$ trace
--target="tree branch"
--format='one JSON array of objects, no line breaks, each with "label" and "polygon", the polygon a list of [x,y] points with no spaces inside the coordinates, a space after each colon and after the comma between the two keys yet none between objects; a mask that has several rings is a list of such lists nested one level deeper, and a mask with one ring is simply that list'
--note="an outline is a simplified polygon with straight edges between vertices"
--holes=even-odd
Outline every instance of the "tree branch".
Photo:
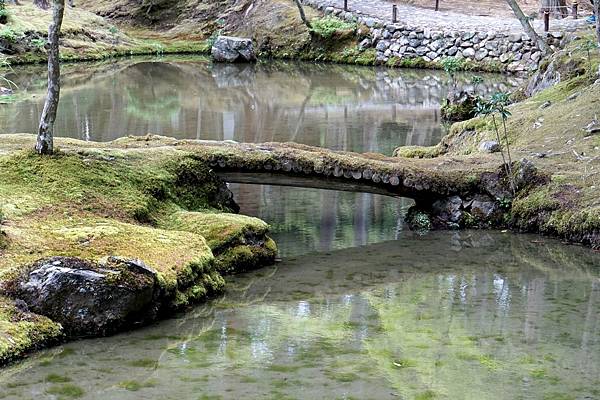
[{"label": "tree branch", "polygon": [[513,11],[515,15],[520,22],[523,28],[528,36],[532,42],[536,43],[539,49],[546,55],[551,53],[551,50],[546,41],[537,34],[531,25],[527,16],[523,12],[516,0],[506,0],[506,1]]}]

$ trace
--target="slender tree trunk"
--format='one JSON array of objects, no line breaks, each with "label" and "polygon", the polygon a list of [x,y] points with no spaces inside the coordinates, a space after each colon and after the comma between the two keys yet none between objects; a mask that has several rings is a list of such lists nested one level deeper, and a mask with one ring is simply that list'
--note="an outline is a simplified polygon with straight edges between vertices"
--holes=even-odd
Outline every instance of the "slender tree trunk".
[{"label": "slender tree trunk", "polygon": [[532,42],[536,43],[539,49],[545,54],[549,54],[552,50],[550,48],[543,38],[540,37],[535,31],[531,25],[527,16],[523,12],[516,0],[506,0],[506,1],[513,11],[515,15],[520,22],[523,28],[528,36]]},{"label": "slender tree trunk", "polygon": [[60,94],[60,71],[59,48],[59,39],[60,31],[63,19],[65,4],[65,0],[53,0],[53,19],[49,28],[48,39],[49,46],[48,57],[48,89],[47,96],[41,116],[36,146],[36,149],[39,154],[53,154],[53,134]]},{"label": "slender tree trunk", "polygon": [[594,3],[594,14],[596,17],[596,32],[599,46],[600,44],[600,0],[595,0]]},{"label": "slender tree trunk", "polygon": [[34,0],[33,3],[38,7],[45,10],[49,8],[50,7],[49,0]]},{"label": "slender tree trunk", "polygon": [[297,6],[299,11],[300,17],[303,22],[308,28],[308,29],[312,29],[312,25],[311,24],[306,17],[303,7],[300,1],[301,0],[294,0]]}]

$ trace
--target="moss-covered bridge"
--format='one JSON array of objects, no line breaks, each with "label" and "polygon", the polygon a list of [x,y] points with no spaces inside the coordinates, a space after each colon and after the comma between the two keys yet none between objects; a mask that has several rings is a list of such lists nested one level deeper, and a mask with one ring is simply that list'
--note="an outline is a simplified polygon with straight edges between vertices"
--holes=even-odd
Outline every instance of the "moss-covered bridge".
[{"label": "moss-covered bridge", "polygon": [[198,153],[224,181],[234,183],[263,184],[371,193],[422,200],[437,198],[474,191],[479,176],[474,175],[469,179],[464,179],[464,172],[443,171],[427,166],[419,160],[392,158],[377,154],[363,154],[331,151],[325,149],[291,143],[272,143],[256,144],[210,141],[200,141],[198,148]]},{"label": "moss-covered bridge", "polygon": [[[191,150],[209,165],[224,181],[232,183],[263,184],[370,193],[415,199],[416,205],[412,211],[427,214],[434,226],[442,228],[464,226],[486,225],[498,223],[502,216],[501,203],[510,195],[504,184],[497,160],[492,157],[485,163],[479,157],[475,163],[468,158],[408,159],[369,153],[363,154],[335,151],[292,143],[273,143],[255,144],[213,141],[173,141],[169,145]],[[165,142],[164,138],[150,137],[134,139],[150,145],[154,141]],[[129,137],[129,146],[133,145]]]}]

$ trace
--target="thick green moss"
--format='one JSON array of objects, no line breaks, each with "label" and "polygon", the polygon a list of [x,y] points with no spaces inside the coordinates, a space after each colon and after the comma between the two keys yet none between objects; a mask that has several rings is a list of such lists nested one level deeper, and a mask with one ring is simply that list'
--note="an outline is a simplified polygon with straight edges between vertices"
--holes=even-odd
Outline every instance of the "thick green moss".
[{"label": "thick green moss", "polygon": [[168,220],[161,222],[161,225],[173,229],[191,232],[199,234],[203,236],[212,250],[217,253],[233,244],[243,243],[245,237],[250,236],[260,237],[267,234],[269,228],[267,224],[261,220],[255,218],[237,214],[223,213],[205,213],[181,211],[170,215]]},{"label": "thick green moss", "polygon": [[269,228],[267,224],[256,218],[235,214],[215,213],[179,212],[171,215],[168,220],[162,221],[162,225],[174,229],[196,233],[205,237],[216,258],[215,262],[216,270],[227,274],[251,270],[272,263],[277,253],[276,245],[267,235]]},{"label": "thick green moss", "polygon": [[[15,277],[27,266],[39,259],[54,256],[72,256],[97,262],[111,255],[140,260],[156,271],[161,290],[160,309],[180,308],[202,300],[222,290],[225,283],[218,269],[223,264],[216,260],[211,247],[221,252],[240,245],[252,246],[253,261],[239,258],[240,262],[256,265],[272,261],[274,254],[266,234],[269,227],[261,220],[230,214],[218,214],[222,210],[227,210],[228,198],[223,196],[224,185],[210,170],[206,163],[191,152],[169,147],[167,139],[155,148],[146,148],[150,139],[121,140],[118,144],[68,147],[69,140],[64,140],[65,150],[50,157],[41,157],[21,148],[31,148],[31,136],[7,135],[0,149],[0,203],[7,223],[1,227],[6,234],[0,260],[0,286]],[[20,313],[6,300],[0,313],[0,363],[13,359],[60,336],[61,327],[40,316]],[[210,247],[204,235],[209,236]],[[265,251],[271,259],[262,256]],[[250,243],[251,238],[261,239]]]},{"label": "thick green moss", "polygon": [[431,158],[439,156],[441,154],[440,147],[436,145],[437,146],[402,146],[395,149],[394,153],[394,157],[415,158]]},{"label": "thick green moss", "polygon": [[58,341],[62,339],[62,327],[58,324],[45,317],[21,311],[15,305],[12,300],[0,296],[0,365],[6,363],[22,356],[31,351],[41,347]]},{"label": "thick green moss", "polygon": [[256,269],[268,264],[272,264],[277,253],[277,248],[274,241],[268,237],[259,243],[247,244],[241,244],[228,249],[216,257],[216,265],[219,272],[226,274],[249,271]]}]

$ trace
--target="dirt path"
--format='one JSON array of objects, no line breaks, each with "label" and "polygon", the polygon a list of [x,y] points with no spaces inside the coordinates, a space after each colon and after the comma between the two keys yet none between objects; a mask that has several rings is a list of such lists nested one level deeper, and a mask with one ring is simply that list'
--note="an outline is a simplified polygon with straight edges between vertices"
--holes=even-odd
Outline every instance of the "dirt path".
[{"label": "dirt path", "polygon": [[[493,32],[502,32],[519,33],[523,31],[520,23],[504,6],[505,2],[486,0],[482,1],[458,0],[442,0],[442,9],[438,12],[434,11],[435,0],[396,0],[399,22],[407,25],[443,31],[449,30],[462,31]],[[392,1],[386,0],[347,0],[349,10],[354,13],[392,22]],[[551,21],[551,31],[571,31],[586,24],[583,18],[575,20],[570,17],[564,19]],[[343,8],[344,0],[315,0],[321,6]],[[537,32],[543,32],[544,28],[542,19],[536,19],[532,23]],[[530,11],[537,9],[533,4],[534,0],[527,0],[526,10]],[[417,6],[430,4],[430,9]],[[462,12],[471,10],[469,16]],[[407,1],[415,3],[415,5],[408,5]],[[486,9],[485,4],[490,4],[490,8]],[[456,8],[451,7],[453,4]]]},{"label": "dirt path", "polygon": [[[440,11],[446,12],[448,11],[470,15],[501,17],[513,17],[512,12],[504,0],[440,0]],[[410,5],[421,8],[434,10],[435,6],[435,0],[394,0],[393,3],[397,4]],[[539,6],[539,0],[521,0],[519,3],[525,13],[528,14],[536,13]]]}]

